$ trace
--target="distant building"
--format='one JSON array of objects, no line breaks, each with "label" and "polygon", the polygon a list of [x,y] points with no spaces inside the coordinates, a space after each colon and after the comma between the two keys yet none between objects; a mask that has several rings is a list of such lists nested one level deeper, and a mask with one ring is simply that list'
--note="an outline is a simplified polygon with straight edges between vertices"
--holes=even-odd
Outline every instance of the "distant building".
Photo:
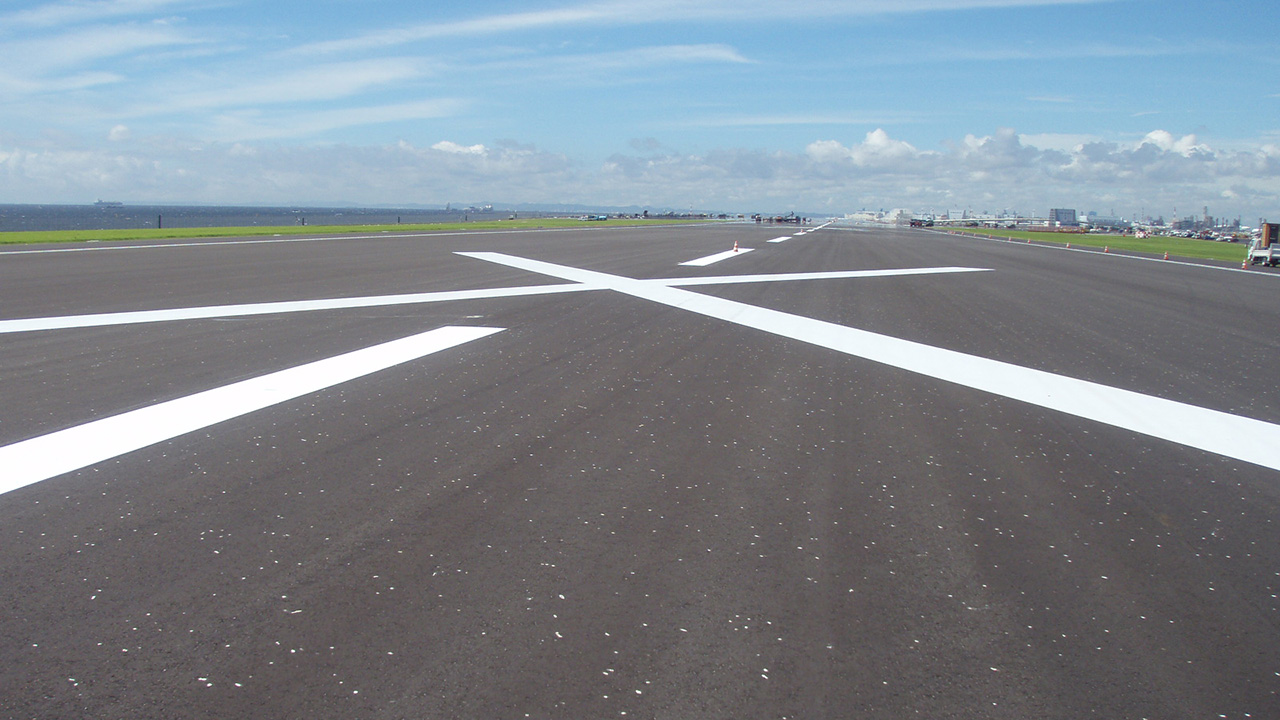
[{"label": "distant building", "polygon": [[1072,226],[1079,225],[1076,209],[1066,209],[1056,208],[1050,210],[1048,219],[1051,225]]},{"label": "distant building", "polygon": [[1132,227],[1133,223],[1120,217],[1101,215],[1095,211],[1091,211],[1086,214],[1085,222],[1091,227],[1097,229],[1115,230],[1120,231],[1126,230]]}]

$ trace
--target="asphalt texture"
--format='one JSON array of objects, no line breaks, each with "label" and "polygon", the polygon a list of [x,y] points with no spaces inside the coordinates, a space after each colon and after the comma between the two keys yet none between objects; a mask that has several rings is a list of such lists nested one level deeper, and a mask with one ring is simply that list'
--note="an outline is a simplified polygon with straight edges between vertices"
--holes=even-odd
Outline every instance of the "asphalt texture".
[{"label": "asphalt texture", "polygon": [[[0,445],[447,325],[502,327],[503,332],[0,495],[0,718],[1280,718],[1280,476],[1271,470],[613,292],[595,292],[0,334]],[[622,229],[593,224],[582,229],[263,242],[201,241],[0,250],[0,303],[3,319],[558,283],[563,281],[454,254],[489,250],[634,278],[949,266],[990,268],[982,273],[697,286],[691,290],[1280,424],[1280,277],[903,230],[825,229],[781,243],[765,242],[795,229],[735,225]],[[754,250],[704,268],[677,264],[733,247]]]}]

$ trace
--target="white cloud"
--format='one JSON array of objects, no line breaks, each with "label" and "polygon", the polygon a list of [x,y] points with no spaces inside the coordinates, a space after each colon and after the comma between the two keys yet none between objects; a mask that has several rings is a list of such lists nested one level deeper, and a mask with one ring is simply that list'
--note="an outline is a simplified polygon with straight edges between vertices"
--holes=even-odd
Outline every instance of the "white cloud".
[{"label": "white cloud", "polygon": [[130,138],[131,134],[130,129],[126,126],[121,124],[113,127],[108,134],[108,139],[114,142],[118,142],[126,140]]},{"label": "white cloud", "polygon": [[319,111],[295,110],[276,112],[253,110],[225,112],[212,118],[208,136],[223,142],[231,142],[309,137],[331,130],[414,120],[425,120],[451,116],[459,112],[466,104],[452,99],[433,99],[403,103],[373,106],[353,107]]},{"label": "white cloud", "polygon": [[611,52],[526,56],[472,65],[468,69],[508,78],[517,77],[523,84],[532,81],[567,81],[578,84],[588,81],[601,81],[603,76],[609,82],[616,82],[623,73],[647,75],[655,67],[714,63],[749,64],[753,62],[731,46],[720,44],[698,44],[643,47]]},{"label": "white cloud", "polygon": [[414,58],[384,58],[359,61],[328,63],[247,77],[225,77],[204,84],[217,86],[193,90],[166,90],[160,93],[167,98],[164,104],[140,106],[128,111],[129,115],[140,116],[200,109],[236,108],[338,99],[357,95],[372,89],[421,78],[429,72],[423,62]]},{"label": "white cloud", "polygon": [[49,94],[78,90],[121,82],[124,78],[119,74],[107,72],[82,72],[55,78],[43,78],[17,77],[0,71],[0,88],[12,98],[22,95]]},{"label": "white cloud", "polygon": [[[575,164],[563,154],[508,142],[464,144],[444,139],[427,148],[404,142],[383,146],[306,147],[245,141],[233,144],[168,141],[131,134],[130,141],[97,151],[43,150],[25,147],[0,146],[0,193],[13,202],[83,201],[131,187],[131,200],[159,202],[289,202],[325,200],[376,204],[460,201],[631,204],[745,211],[783,209],[842,212],[868,207],[1014,209],[1042,213],[1047,207],[1110,208],[1127,215],[1144,208],[1153,215],[1208,204],[1215,214],[1280,217],[1280,146],[1259,144],[1250,149],[1225,151],[1194,139],[1157,131],[1131,140],[1112,142],[1091,140],[1067,149],[1032,146],[1011,129],[963,137],[941,150],[922,150],[878,128],[852,144],[829,138],[810,143],[801,153],[724,148],[700,154],[681,154],[655,142],[640,142],[627,154],[615,154],[596,168]],[[402,109],[409,115],[432,111],[432,107]],[[371,112],[359,121],[370,121],[383,113]],[[257,117],[268,131],[275,126]]]},{"label": "white cloud", "polygon": [[893,139],[881,128],[867,133],[864,139],[860,144],[850,147],[833,140],[816,141],[806,148],[806,155],[820,165],[848,162],[860,168],[875,167],[895,168],[901,165],[933,153],[923,153],[908,143]]},{"label": "white cloud", "polygon": [[1056,150],[1062,152],[1071,152],[1088,143],[1099,142],[1102,138],[1093,134],[1045,133],[1037,134],[1019,134],[1017,139],[1024,145],[1044,150]]},{"label": "white cloud", "polygon": [[442,141],[430,146],[435,150],[456,154],[467,154],[480,156],[484,156],[488,154],[488,149],[483,144],[479,144],[468,146],[464,146],[448,141]]},{"label": "white cloud", "polygon": [[1142,145],[1150,144],[1164,151],[1177,153],[1184,156],[1189,156],[1193,153],[1200,152],[1211,152],[1207,146],[1199,144],[1195,135],[1187,135],[1177,139],[1169,132],[1162,130],[1157,130],[1149,133],[1138,143],[1139,150]]},{"label": "white cloud", "polygon": [[[1062,136],[1083,141],[1068,147],[1043,148],[1024,143],[1015,131],[1006,128],[988,136],[969,135],[942,152],[920,150],[879,130],[868,133],[862,142],[850,146],[833,139],[808,144],[803,156],[780,153],[721,152],[698,156],[669,155],[658,158],[611,157],[603,176],[627,181],[622,184],[653,198],[665,187],[694,196],[787,201],[793,206],[819,210],[818,203],[834,197],[832,210],[870,206],[936,208],[951,206],[1014,207],[1028,212],[1052,206],[1087,207],[1105,197],[1113,205],[1151,208],[1200,205],[1217,198],[1238,201],[1220,211],[1248,212],[1280,207],[1280,152],[1274,147],[1227,153],[1211,150],[1191,137],[1174,138],[1158,131],[1136,143],[1102,143],[1086,135]],[[721,187],[709,192],[708,182],[723,178]]]},{"label": "white cloud", "polygon": [[915,113],[896,111],[884,112],[846,113],[806,113],[735,115],[708,117],[669,123],[673,127],[767,127],[813,125],[852,125],[857,126],[895,124],[903,124],[917,121],[918,117]]},{"label": "white cloud", "polygon": [[109,18],[144,14],[159,11],[177,5],[189,4],[189,0],[100,0],[88,2],[80,1],[50,3],[37,7],[10,13],[0,16],[0,26],[9,27],[47,27],[79,23]]},{"label": "white cloud", "polygon": [[9,202],[81,202],[104,196],[142,202],[295,203],[301,200],[378,204],[493,199],[515,202],[561,202],[570,187],[588,186],[564,156],[514,144],[499,144],[482,154],[415,147],[408,143],[374,147],[338,146],[302,147],[279,144],[203,143],[153,139],[135,139],[126,150],[40,150],[28,148],[0,149],[0,190]]},{"label": "white cloud", "polygon": [[746,64],[752,62],[743,56],[733,47],[722,44],[697,44],[695,45],[676,45],[649,47],[598,56],[610,60],[619,65],[702,62],[721,62]]},{"label": "white cloud", "polygon": [[303,52],[343,53],[394,46],[445,37],[485,35],[555,26],[562,26],[604,21],[613,14],[609,6],[583,6],[579,7],[489,16],[468,20],[392,27],[346,39],[319,42],[300,46],[296,51]]},{"label": "white cloud", "polygon": [[132,55],[144,50],[197,43],[197,40],[171,27],[160,25],[129,25],[86,28],[52,36],[36,37],[0,44],[0,72],[26,77],[42,75],[51,72],[80,66],[109,58]]},{"label": "white cloud", "polygon": [[772,0],[704,0],[697,2],[682,0],[617,0],[567,6],[559,8],[475,17],[470,19],[390,27],[348,38],[307,44],[297,49],[301,52],[353,52],[437,39],[519,32],[551,27],[562,28],[581,25],[619,26],[679,22],[729,22],[770,20],[792,22],[834,17],[855,17],[890,14],[1051,5],[1092,4],[1103,0],[797,0],[783,4]]}]

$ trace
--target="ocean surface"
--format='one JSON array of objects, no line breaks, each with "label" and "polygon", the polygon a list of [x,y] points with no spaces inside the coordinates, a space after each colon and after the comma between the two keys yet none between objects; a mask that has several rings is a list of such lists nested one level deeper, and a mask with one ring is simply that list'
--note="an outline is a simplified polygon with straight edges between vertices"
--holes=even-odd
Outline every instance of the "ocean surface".
[{"label": "ocean surface", "polygon": [[[34,205],[0,204],[0,231],[30,231],[152,228],[217,227],[315,225],[351,225],[448,222],[469,219],[484,220],[510,217],[508,212],[478,212],[440,209],[265,207],[137,205]],[[532,214],[521,212],[522,217]]]}]

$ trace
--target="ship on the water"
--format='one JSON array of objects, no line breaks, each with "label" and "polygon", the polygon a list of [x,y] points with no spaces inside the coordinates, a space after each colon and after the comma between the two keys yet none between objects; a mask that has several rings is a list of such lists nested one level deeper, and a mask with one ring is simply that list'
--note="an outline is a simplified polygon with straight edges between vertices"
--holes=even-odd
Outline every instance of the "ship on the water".
[{"label": "ship on the water", "polygon": [[123,203],[119,201],[106,201],[99,199],[94,203],[94,207],[122,207]]}]

